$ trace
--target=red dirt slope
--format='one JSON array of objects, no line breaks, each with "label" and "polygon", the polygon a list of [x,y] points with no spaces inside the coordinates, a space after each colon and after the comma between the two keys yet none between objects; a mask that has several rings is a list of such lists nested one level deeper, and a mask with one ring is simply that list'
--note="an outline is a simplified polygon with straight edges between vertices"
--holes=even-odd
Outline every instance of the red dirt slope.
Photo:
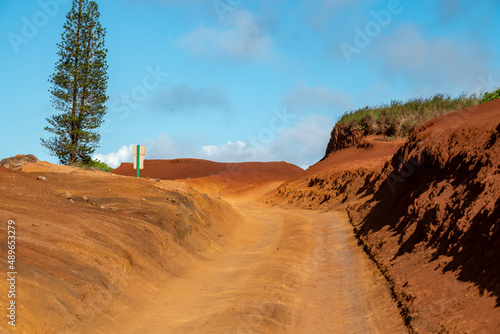
[{"label": "red dirt slope", "polygon": [[404,286],[408,308],[413,312],[415,329],[420,332],[448,331],[452,332],[487,333],[500,332],[500,112],[500,99],[442,117],[425,124],[411,135],[408,141],[387,164],[379,178],[371,185],[374,190],[373,198],[360,207],[354,206],[349,210],[358,230],[358,235],[380,261],[393,274],[397,286]]},{"label": "red dirt slope", "polygon": [[332,152],[323,160],[312,166],[299,176],[281,185],[276,192],[274,197],[267,202],[274,204],[282,203],[291,204],[298,207],[309,209],[327,209],[340,203],[345,203],[360,197],[366,193],[364,190],[368,181],[373,179],[379,175],[385,162],[395,153],[404,142],[404,140],[383,141],[377,137],[372,136],[364,138],[363,147],[357,148],[353,147]]},{"label": "red dirt slope", "polygon": [[406,140],[400,138],[388,141],[379,136],[368,136],[363,138],[362,144],[356,147],[335,151],[329,154],[326,158],[307,169],[306,175],[311,175],[326,171],[330,171],[333,169],[344,169],[356,166],[364,166],[375,163],[379,161],[385,161],[393,155]]},{"label": "red dirt slope", "polygon": [[[206,183],[214,184],[214,192],[231,188],[232,191],[253,188],[258,185],[276,181],[283,181],[295,177],[303,172],[301,168],[285,162],[257,162],[235,163],[221,163],[204,160],[194,159],[177,159],[175,160],[145,160],[144,165],[145,169],[141,170],[141,177],[158,178],[164,180],[183,180],[190,179],[189,184],[194,186],[203,183],[206,188]],[[112,171],[112,173],[128,176],[135,176],[137,171],[133,169],[133,164],[129,163],[123,163],[120,167]],[[202,178],[204,180],[193,180]]]},{"label": "red dirt slope", "polygon": [[352,148],[335,151],[324,160],[311,168],[297,180],[283,184],[267,202],[323,210],[347,208],[359,240],[367,252],[377,263],[392,285],[394,294],[401,303],[401,311],[413,328],[420,333],[500,333],[500,104],[497,100],[450,114],[426,123],[410,135],[407,142],[398,149],[394,146],[394,155],[388,158],[390,147],[382,154],[383,148],[369,145],[374,141],[368,139],[367,149]]},{"label": "red dirt slope", "polygon": [[[0,270],[4,273],[8,272],[7,254],[7,222],[14,219],[17,239],[16,257],[17,285],[17,318],[16,333],[44,334],[57,333],[79,333],[79,329],[104,310],[113,309],[114,301],[121,296],[127,296],[128,290],[149,289],[152,283],[179,276],[192,260],[224,246],[227,242],[220,235],[229,236],[240,226],[241,216],[226,202],[202,194],[181,183],[130,178],[101,172],[92,172],[70,167],[52,165],[45,162],[23,166],[23,172],[0,168]],[[0,282],[0,302],[3,307],[8,304],[8,282],[3,278]],[[0,323],[0,333],[12,333],[6,319]],[[37,180],[38,175],[46,177],[46,181]],[[71,194],[60,195],[64,190]]]}]

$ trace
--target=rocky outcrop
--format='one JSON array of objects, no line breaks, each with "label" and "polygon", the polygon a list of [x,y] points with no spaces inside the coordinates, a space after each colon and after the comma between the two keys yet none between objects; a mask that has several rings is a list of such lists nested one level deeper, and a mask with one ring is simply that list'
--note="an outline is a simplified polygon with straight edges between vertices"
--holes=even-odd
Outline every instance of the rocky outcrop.
[{"label": "rocky outcrop", "polygon": [[36,163],[40,160],[31,154],[27,154],[29,155],[18,155],[14,157],[6,158],[0,161],[0,166],[13,170],[22,170],[22,168],[25,164],[30,163]]}]

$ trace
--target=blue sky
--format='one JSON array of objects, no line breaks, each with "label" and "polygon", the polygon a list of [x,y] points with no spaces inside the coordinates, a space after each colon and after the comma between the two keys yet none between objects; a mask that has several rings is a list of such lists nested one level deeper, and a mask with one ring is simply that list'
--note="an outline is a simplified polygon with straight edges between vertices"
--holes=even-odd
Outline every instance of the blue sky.
[{"label": "blue sky", "polygon": [[[479,93],[500,87],[500,4],[497,0],[479,1],[440,0],[436,1],[300,0],[289,1],[227,0],[109,0],[99,1],[102,25],[107,29],[106,39],[109,69],[108,110],[100,144],[94,156],[115,166],[124,161],[132,161],[131,144],[146,145],[146,159],[200,158],[218,161],[287,161],[305,168],[322,158],[334,124],[346,110],[387,102],[440,93]],[[2,0],[0,4],[0,80],[2,112],[0,158],[31,153],[43,160],[57,162],[40,144],[40,138],[48,138],[49,133],[42,129],[48,123],[44,119],[57,112],[51,107],[48,78],[53,72],[65,17],[71,6],[69,0],[14,1]]]}]

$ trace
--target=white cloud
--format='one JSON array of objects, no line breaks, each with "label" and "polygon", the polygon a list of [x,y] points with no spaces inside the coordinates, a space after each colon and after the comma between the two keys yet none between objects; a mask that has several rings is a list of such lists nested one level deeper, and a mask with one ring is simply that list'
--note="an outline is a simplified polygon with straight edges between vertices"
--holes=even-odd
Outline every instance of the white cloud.
[{"label": "white cloud", "polygon": [[[286,161],[304,168],[319,161],[323,157],[334,121],[329,118],[318,114],[300,119],[296,125],[290,128],[285,128],[275,133],[270,141],[260,139],[246,140],[231,141],[218,145],[202,145],[201,149],[182,141],[176,140],[167,134],[161,134],[154,140],[149,140],[142,143],[146,148],[146,159],[160,159],[193,158],[204,159],[221,162],[271,161]],[[132,161],[132,146],[123,146],[119,151],[106,154],[94,154],[93,158],[106,162],[113,167],[117,167],[121,162]]]},{"label": "white cloud", "polygon": [[187,158],[191,158],[196,156],[197,148],[193,145],[177,139],[172,138],[169,134],[163,133],[159,134],[157,138],[153,140],[146,140],[141,144],[146,146],[146,159],[164,159]]},{"label": "white cloud", "polygon": [[224,56],[234,60],[266,60],[273,55],[272,39],[265,35],[259,25],[257,18],[252,14],[246,11],[236,10],[227,16],[228,22],[227,28],[223,29],[212,29],[202,26],[174,42],[175,45],[192,53],[198,56],[211,56],[215,57]]},{"label": "white cloud", "polygon": [[309,87],[304,85],[300,85],[293,90],[284,100],[284,104],[288,109],[294,113],[312,112],[314,113],[325,112],[344,111],[352,107],[351,99],[343,93],[331,90],[322,86]]},{"label": "white cloud", "polygon": [[242,141],[238,141],[234,142],[230,141],[229,142],[219,146],[213,145],[204,145],[199,153],[200,156],[205,158],[205,159],[223,162],[230,162],[247,161],[249,156],[248,146]]},{"label": "white cloud", "polygon": [[206,159],[226,162],[245,161],[286,161],[297,165],[304,168],[319,161],[324,155],[330,136],[333,125],[333,120],[321,115],[313,115],[302,119],[294,126],[283,130],[275,134],[274,139],[270,142],[265,142],[257,140],[244,142],[242,141],[225,143],[219,146],[213,145],[204,146],[198,156]]},{"label": "white cloud", "polygon": [[[162,133],[154,140],[145,140],[140,144],[146,146],[146,159],[164,159],[187,158],[196,157],[198,156],[198,152],[195,146],[186,143],[182,141],[173,139],[169,134]],[[134,145],[123,145],[117,152],[113,152],[106,154],[97,153],[93,154],[92,158],[105,162],[111,167],[116,168],[123,162],[133,162],[133,157],[132,150]]]},{"label": "white cloud", "polygon": [[374,46],[373,51],[369,48],[366,56],[371,60],[370,64],[376,66],[378,70],[382,70],[384,75],[389,78],[401,77],[413,86],[417,86],[426,93],[444,92],[459,89],[463,91],[471,91],[478,86],[478,76],[489,74],[487,65],[491,62],[488,53],[483,52],[483,48],[472,41],[462,40],[458,42],[448,39],[436,37],[425,38],[415,26],[406,24],[397,28],[392,36],[381,36]]},{"label": "white cloud", "polygon": [[123,145],[117,152],[113,152],[106,154],[101,154],[97,153],[93,154],[92,159],[97,160],[104,162],[111,167],[116,168],[123,162],[129,162],[133,160],[132,147],[134,145]]},{"label": "white cloud", "polygon": [[324,155],[334,123],[332,119],[322,115],[312,115],[304,119],[292,128],[285,129],[279,138],[271,145],[271,155],[277,157],[282,160],[296,164],[300,167],[305,168],[319,161]]}]

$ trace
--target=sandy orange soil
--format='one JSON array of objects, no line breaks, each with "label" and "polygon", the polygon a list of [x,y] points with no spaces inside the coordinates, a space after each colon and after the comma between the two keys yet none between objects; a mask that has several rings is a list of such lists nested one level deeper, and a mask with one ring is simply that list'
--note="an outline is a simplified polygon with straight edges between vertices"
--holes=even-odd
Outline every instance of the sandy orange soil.
[{"label": "sandy orange soil", "polygon": [[[24,166],[22,171],[11,171],[0,167],[0,229],[1,271],[6,272],[6,224],[9,219],[16,220],[18,270],[17,325],[14,330],[4,321],[0,323],[1,333],[324,333],[403,333],[407,331],[382,277],[357,244],[345,214],[341,212],[316,212],[267,206],[262,203],[284,179],[278,178],[252,179],[245,188],[239,179],[238,191],[221,192],[210,177],[197,179],[195,189],[183,182],[136,178],[59,166],[42,162]],[[2,309],[8,301],[6,292],[0,298]],[[284,165],[281,176],[290,174],[290,166]],[[0,289],[5,292],[8,284],[2,279]],[[47,181],[37,180],[37,176],[45,176]]]},{"label": "sandy orange soil", "polygon": [[[306,171],[284,162],[266,163],[223,164],[190,159],[147,161],[139,180],[128,163],[111,173],[92,171],[40,162],[25,164],[19,172],[0,167],[0,271],[7,273],[7,221],[16,221],[16,328],[0,321],[0,333],[311,333],[498,333],[500,328],[499,286],[500,198],[500,101],[494,101],[431,121],[412,133],[408,140],[385,141],[376,137],[363,138],[362,146],[335,151]],[[0,307],[7,310],[9,282],[0,279]]]},{"label": "sandy orange soil", "polygon": [[395,306],[388,296],[385,286],[371,264],[357,246],[352,231],[341,214],[325,214],[269,208],[255,203],[255,193],[242,195],[231,201],[236,210],[245,217],[245,224],[223,251],[198,261],[178,279],[161,282],[152,294],[139,296],[126,312],[103,314],[87,328],[102,333],[275,333],[404,333],[405,329]]}]

